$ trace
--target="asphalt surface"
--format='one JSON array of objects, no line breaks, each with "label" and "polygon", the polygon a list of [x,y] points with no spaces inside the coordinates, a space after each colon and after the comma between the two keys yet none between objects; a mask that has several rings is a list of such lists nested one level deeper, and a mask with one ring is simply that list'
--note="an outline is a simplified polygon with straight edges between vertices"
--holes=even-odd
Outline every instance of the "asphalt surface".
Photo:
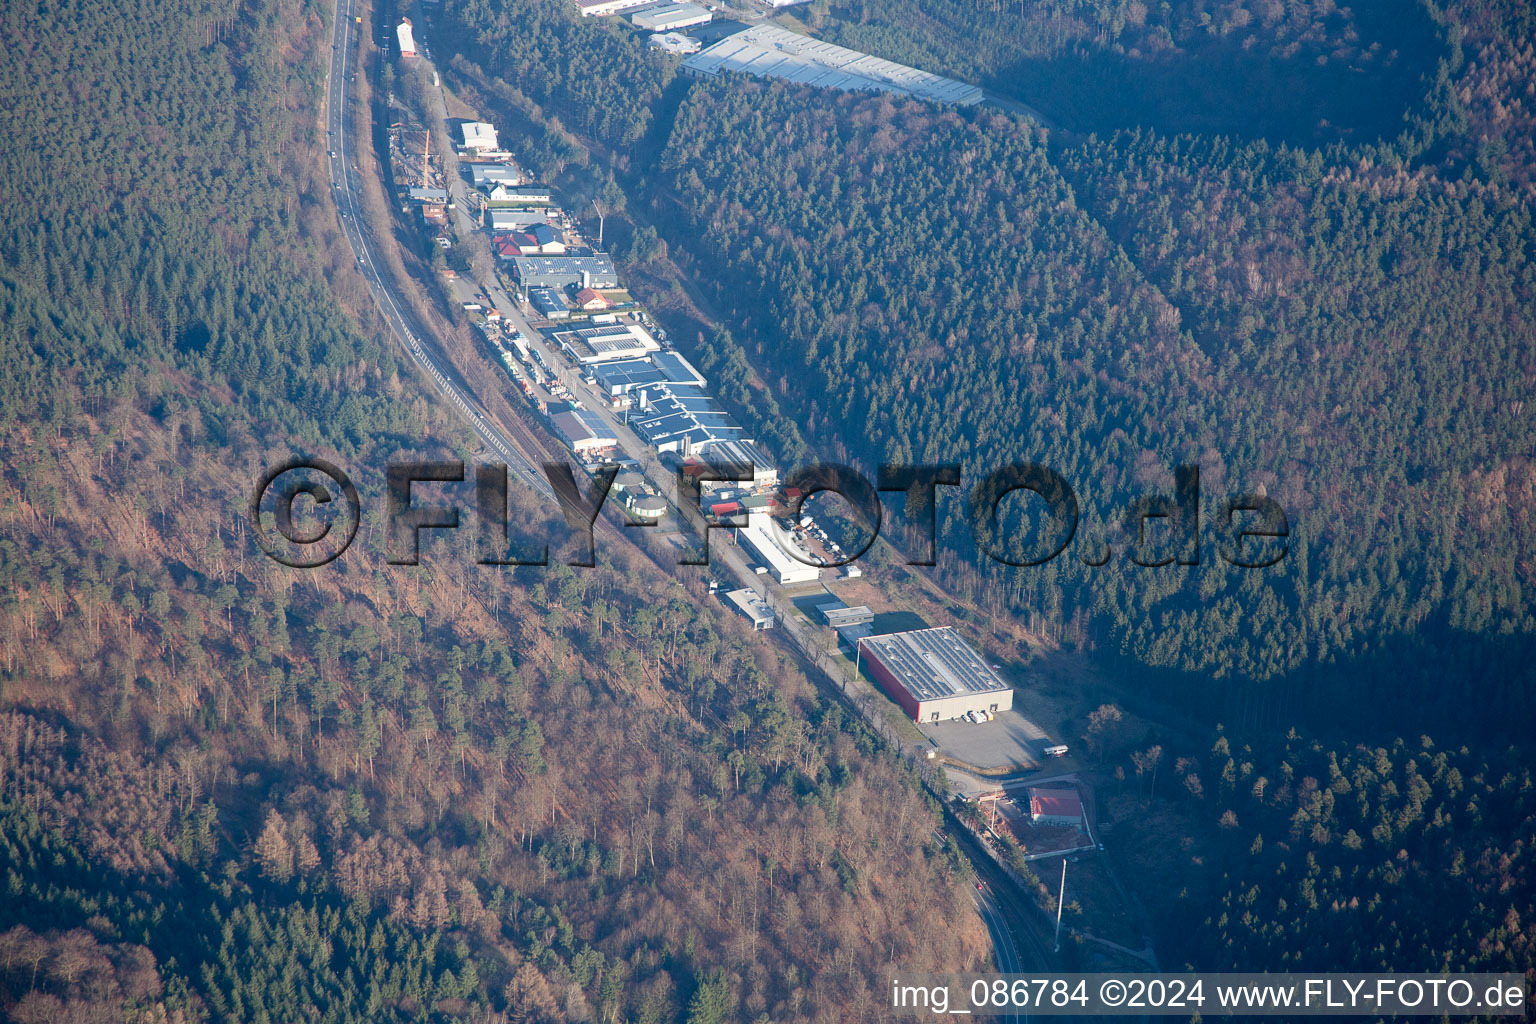
[{"label": "asphalt surface", "polygon": [[[1008,929],[1001,909],[985,882],[980,882],[973,894],[978,911],[990,933],[995,951],[995,966],[999,972],[1007,974],[1022,973],[1024,969],[1012,936]],[[995,1019],[1012,1024],[1020,1024],[1029,1020],[1027,1009],[1016,1013],[998,1015]]]},{"label": "asphalt surface", "polygon": [[422,343],[425,332],[400,303],[379,270],[371,238],[363,220],[359,176],[348,152],[348,92],[352,49],[366,39],[367,23],[357,23],[354,0],[338,0],[326,89],[327,163],[341,226],[376,305],[390,329],[440,391],[467,420],[490,453],[500,458],[517,478],[551,500],[555,494],[537,466],[488,418],[487,414],[452,381],[447,361]]}]

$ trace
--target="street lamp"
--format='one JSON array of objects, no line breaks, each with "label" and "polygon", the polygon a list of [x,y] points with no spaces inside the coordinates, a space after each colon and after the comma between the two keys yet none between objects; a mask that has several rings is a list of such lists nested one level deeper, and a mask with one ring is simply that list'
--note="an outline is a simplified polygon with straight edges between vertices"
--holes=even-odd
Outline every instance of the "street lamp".
[{"label": "street lamp", "polygon": [[1058,901],[1058,908],[1056,921],[1054,947],[1052,952],[1059,953],[1060,947],[1060,931],[1064,898],[1064,892],[1067,864],[1067,858],[1063,854],[1062,863],[1062,871]]}]

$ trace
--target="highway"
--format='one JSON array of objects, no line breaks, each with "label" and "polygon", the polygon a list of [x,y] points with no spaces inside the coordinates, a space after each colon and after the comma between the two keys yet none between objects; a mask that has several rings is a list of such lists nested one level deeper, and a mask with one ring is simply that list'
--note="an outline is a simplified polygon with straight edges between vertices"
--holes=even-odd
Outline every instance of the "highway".
[{"label": "highway", "polygon": [[453,382],[446,361],[421,342],[426,333],[404,309],[381,274],[369,235],[365,229],[359,196],[359,176],[348,150],[348,85],[352,78],[349,58],[366,37],[366,24],[357,21],[355,0],[338,0],[326,89],[327,164],[341,226],[376,305],[393,334],[473,428],[489,452],[508,465],[512,474],[552,501],[555,494],[540,470],[489,418],[485,411]]}]

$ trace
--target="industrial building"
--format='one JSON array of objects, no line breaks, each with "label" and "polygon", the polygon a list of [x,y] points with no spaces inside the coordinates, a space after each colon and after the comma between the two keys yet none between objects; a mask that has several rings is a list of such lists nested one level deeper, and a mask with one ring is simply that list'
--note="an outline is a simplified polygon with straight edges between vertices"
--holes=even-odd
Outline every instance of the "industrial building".
[{"label": "industrial building", "polygon": [[865,637],[857,645],[878,684],[917,722],[935,722],[964,717],[975,710],[995,712],[1012,708],[1013,690],[951,627],[937,627]]},{"label": "industrial building", "polygon": [[736,72],[853,92],[886,92],[961,106],[979,103],[984,95],[981,88],[798,34],[765,22],[729,36],[683,61],[683,70],[692,76],[705,78]]},{"label": "industrial building", "polygon": [[402,19],[396,29],[398,46],[402,57],[408,58],[417,56],[413,37],[412,24],[409,19]]},{"label": "industrial building", "polygon": [[660,453],[673,452],[688,455],[714,442],[742,439],[743,429],[702,387],[684,384],[658,383],[634,388],[635,406],[629,421],[635,432]]},{"label": "industrial building", "polygon": [[[514,274],[523,288],[542,287],[564,288],[569,286],[608,289],[618,288],[618,279],[612,259],[608,254],[597,253],[587,256],[558,255],[552,256],[522,256],[512,259]],[[498,211],[491,210],[493,219]]]},{"label": "industrial building", "polygon": [[866,606],[839,607],[827,605],[819,609],[823,618],[832,629],[841,629],[853,626],[872,624],[874,616],[872,610]]},{"label": "industrial building", "polygon": [[583,328],[570,327],[549,332],[551,338],[579,365],[592,365],[614,360],[634,359],[659,350],[659,345],[646,329],[632,324],[615,323]]},{"label": "industrial building", "polygon": [[752,623],[754,630],[760,631],[772,628],[775,621],[772,609],[751,589],[744,588],[728,592],[723,596]]},{"label": "industrial building", "polygon": [[712,12],[705,7],[692,3],[672,3],[635,13],[630,21],[638,29],[654,32],[665,32],[708,23],[712,20]]},{"label": "industrial building", "polygon": [[674,351],[659,351],[646,358],[606,362],[593,368],[592,372],[599,388],[612,398],[626,394],[634,388],[648,384],[665,383],[687,384],[702,387],[707,383],[706,378],[682,356]]},{"label": "industrial building", "polygon": [[624,10],[651,4],[655,0],[576,0],[576,5],[582,17],[600,17],[612,15]]},{"label": "industrial building", "polygon": [[487,211],[486,218],[487,225],[493,233],[498,233],[525,229],[534,225],[549,222],[550,210],[543,208],[492,208]]},{"label": "industrial building", "polygon": [[686,55],[698,53],[703,46],[699,40],[677,32],[667,32],[665,33],[656,33],[650,36],[647,44],[649,48],[675,54]]},{"label": "industrial building", "polygon": [[446,189],[427,187],[412,187],[407,189],[406,195],[410,201],[438,205],[446,204],[450,196]]},{"label": "industrial building", "polygon": [[646,479],[639,471],[632,469],[626,469],[617,473],[612,485],[614,491],[624,493],[644,492],[646,488]]},{"label": "industrial building", "polygon": [[667,509],[667,501],[658,495],[650,493],[632,494],[626,501],[626,506],[635,517],[647,521],[654,521],[660,519],[665,513]]},{"label": "industrial building", "polygon": [[498,151],[499,147],[496,129],[492,124],[481,122],[464,122],[461,127],[463,139],[463,148],[480,152]]},{"label": "industrial building", "polygon": [[1030,818],[1031,824],[1083,828],[1084,815],[1080,796],[1075,788],[1036,787],[1028,789]]},{"label": "industrial building", "polygon": [[519,255],[557,255],[565,252],[566,247],[559,234],[547,223],[530,224],[527,228],[495,236],[492,243],[494,252],[503,260],[510,260]]},{"label": "industrial building", "polygon": [[568,319],[571,311],[557,290],[545,288],[531,288],[528,294],[530,302],[538,313],[548,320],[561,320]]},{"label": "industrial building", "polygon": [[752,439],[715,439],[695,445],[694,452],[702,457],[705,462],[719,466],[732,465],[737,466],[745,465],[753,468],[752,486],[760,488],[776,486],[779,481],[779,472],[777,466],[769,460]]},{"label": "industrial building", "polygon": [[596,415],[587,410],[573,408],[554,414],[551,418],[552,425],[578,455],[585,455],[611,449],[617,446],[617,440]]},{"label": "industrial building", "polygon": [[787,552],[795,550],[803,557],[809,557],[796,539],[779,528],[767,513],[750,513],[747,518],[747,525],[737,530],[738,540],[748,546],[781,585],[791,585],[819,581],[820,570],[817,566],[798,560]]},{"label": "industrial building", "polygon": [[520,174],[514,167],[497,163],[473,163],[464,165],[468,169],[472,182],[477,189],[487,190],[497,185],[516,186],[520,180]]},{"label": "industrial building", "polygon": [[859,641],[873,634],[873,611],[865,606],[850,607],[829,592],[826,600],[817,604],[815,608],[820,617],[837,633],[840,642],[852,654],[858,650]]},{"label": "industrial building", "polygon": [[522,185],[504,182],[494,182],[484,189],[489,201],[525,206],[553,203],[552,189],[544,185]]}]

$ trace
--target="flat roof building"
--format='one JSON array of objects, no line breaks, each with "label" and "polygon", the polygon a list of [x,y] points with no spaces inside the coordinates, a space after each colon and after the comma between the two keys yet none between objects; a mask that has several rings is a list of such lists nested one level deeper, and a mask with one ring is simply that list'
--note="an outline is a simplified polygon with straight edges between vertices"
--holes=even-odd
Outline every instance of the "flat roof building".
[{"label": "flat roof building", "polygon": [[711,77],[734,72],[853,92],[888,92],[940,103],[971,106],[982,101],[984,94],[979,87],[798,34],[764,22],[722,39],[682,62],[684,71],[696,77]]},{"label": "flat roof building", "polygon": [[798,541],[778,527],[766,513],[750,513],[747,518],[747,524],[737,530],[738,539],[752,550],[781,585],[816,582],[820,575],[820,567],[800,561],[788,553],[791,549],[808,558],[809,554],[799,547]]},{"label": "flat roof building", "polygon": [[859,625],[846,626],[836,630],[841,644],[845,644],[850,652],[856,651],[860,640],[873,635],[873,627],[868,624],[857,624]]},{"label": "flat roof building", "polygon": [[752,622],[754,630],[762,631],[773,627],[775,620],[771,608],[751,589],[743,588],[738,590],[727,592],[724,596],[733,606]]},{"label": "flat roof building", "polygon": [[407,198],[414,202],[442,205],[448,201],[449,195],[447,190],[438,188],[424,187],[412,187],[407,190]]},{"label": "flat roof building", "polygon": [[715,442],[742,439],[744,430],[702,387],[664,382],[636,387],[633,391],[635,405],[630,415],[630,426],[660,453],[673,452],[689,455]]},{"label": "flat roof building", "polygon": [[498,149],[497,133],[495,128],[492,124],[481,122],[466,122],[461,126],[463,139],[463,148],[478,151],[494,151]]},{"label": "flat roof building", "polygon": [[525,229],[540,223],[547,223],[550,215],[548,209],[538,208],[531,209],[521,208],[490,208],[486,215],[487,224],[492,231],[498,233]]},{"label": "flat roof building", "polygon": [[867,606],[839,607],[828,605],[819,609],[828,626],[834,629],[841,629],[854,626],[871,624],[873,620],[873,612]]},{"label": "flat roof building", "polygon": [[963,717],[971,711],[997,711],[1011,709],[1014,690],[950,627],[937,627],[865,637],[858,644],[878,684],[917,722],[935,722]]},{"label": "flat roof building", "polygon": [[564,288],[569,286],[599,288],[618,288],[618,278],[611,257],[603,252],[586,256],[560,255],[544,256],[519,256],[512,260],[514,273],[523,288],[540,287]]},{"label": "flat roof building", "polygon": [[577,454],[586,454],[616,447],[617,440],[596,415],[585,409],[569,409],[552,415],[551,421],[555,429],[570,445]]},{"label": "flat roof building", "polygon": [[553,192],[548,186],[532,184],[522,185],[505,182],[488,182],[484,189],[489,201],[506,203],[514,205],[527,206],[553,203]]},{"label": "flat roof building", "polygon": [[613,360],[633,359],[659,349],[659,344],[644,328],[631,324],[614,323],[593,327],[579,328],[573,327],[554,330],[549,335],[577,364],[588,365],[599,364]]},{"label": "flat roof building", "polygon": [[699,52],[703,46],[698,39],[676,32],[659,32],[650,36],[647,44],[649,48],[664,52],[682,55],[687,55]]},{"label": "flat roof building", "polygon": [[712,12],[701,5],[690,3],[673,3],[641,11],[632,16],[632,24],[638,29],[654,32],[664,32],[709,23],[712,19]]},{"label": "flat roof building", "polygon": [[529,301],[541,315],[550,320],[559,320],[568,319],[570,315],[570,309],[556,290],[545,288],[530,288],[529,293]]},{"label": "flat roof building", "polygon": [[627,393],[634,388],[648,384],[664,383],[687,384],[702,388],[707,382],[706,377],[676,351],[658,351],[643,359],[621,360],[608,362],[594,368],[593,373],[600,389],[610,396],[619,396]]},{"label": "flat roof building", "polygon": [[576,0],[576,5],[582,17],[600,17],[613,15],[620,11],[651,4],[655,0]]}]

